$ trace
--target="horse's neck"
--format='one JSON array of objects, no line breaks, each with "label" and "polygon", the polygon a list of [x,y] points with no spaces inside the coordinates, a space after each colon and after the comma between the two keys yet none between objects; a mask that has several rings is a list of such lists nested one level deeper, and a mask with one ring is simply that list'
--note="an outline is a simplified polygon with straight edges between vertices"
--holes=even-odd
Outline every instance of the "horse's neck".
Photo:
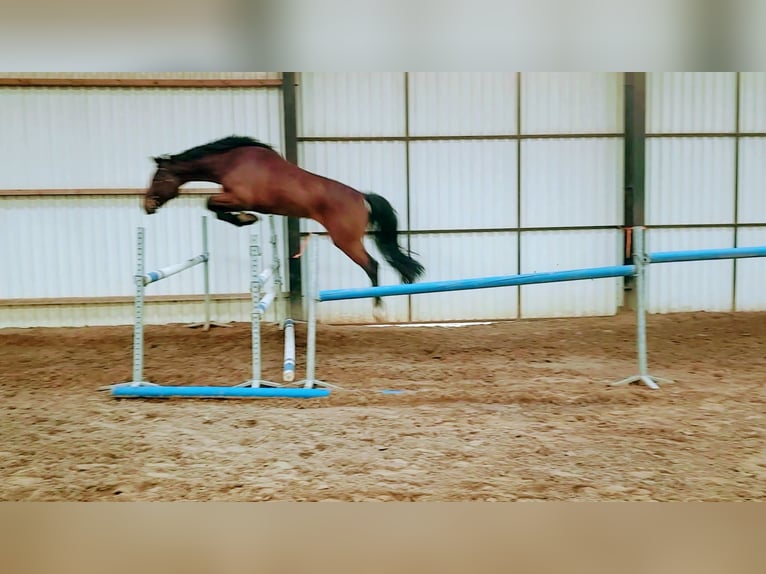
[{"label": "horse's neck", "polygon": [[215,183],[221,183],[219,176],[213,168],[203,161],[196,161],[176,166],[175,172],[182,181],[181,185],[194,181],[201,181]]}]

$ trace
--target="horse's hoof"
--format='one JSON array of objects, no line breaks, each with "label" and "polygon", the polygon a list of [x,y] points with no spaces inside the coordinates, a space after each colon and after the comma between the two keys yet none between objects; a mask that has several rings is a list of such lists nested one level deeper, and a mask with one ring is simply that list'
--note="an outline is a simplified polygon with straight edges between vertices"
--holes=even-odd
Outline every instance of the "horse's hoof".
[{"label": "horse's hoof", "polygon": [[385,308],[382,306],[378,307],[373,307],[373,316],[378,323],[382,323],[387,321],[387,316]]},{"label": "horse's hoof", "polygon": [[250,225],[256,223],[259,219],[257,215],[246,213],[238,213],[236,217],[241,225]]}]

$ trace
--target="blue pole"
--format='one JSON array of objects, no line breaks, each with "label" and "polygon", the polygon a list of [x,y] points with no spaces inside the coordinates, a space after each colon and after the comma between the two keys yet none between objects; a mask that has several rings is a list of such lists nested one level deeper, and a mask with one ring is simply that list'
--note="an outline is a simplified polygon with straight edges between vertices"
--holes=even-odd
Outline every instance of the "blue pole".
[{"label": "blue pole", "polygon": [[709,249],[665,252],[649,253],[650,263],[662,263],[688,261],[697,261],[706,260],[762,257],[766,256],[766,246],[758,246],[754,247],[746,247],[715,249]]},{"label": "blue pole", "polygon": [[634,275],[635,271],[635,265],[621,265],[604,267],[551,272],[441,281],[351,289],[344,289],[320,291],[318,295],[318,301],[332,301],[363,298],[430,293],[535,284],[626,276]]},{"label": "blue pole", "polygon": [[167,386],[117,386],[112,388],[112,395],[116,397],[157,398],[183,397],[198,398],[308,398],[325,397],[330,394],[330,389],[310,388],[275,388],[253,387],[222,387],[200,386],[177,387]]}]

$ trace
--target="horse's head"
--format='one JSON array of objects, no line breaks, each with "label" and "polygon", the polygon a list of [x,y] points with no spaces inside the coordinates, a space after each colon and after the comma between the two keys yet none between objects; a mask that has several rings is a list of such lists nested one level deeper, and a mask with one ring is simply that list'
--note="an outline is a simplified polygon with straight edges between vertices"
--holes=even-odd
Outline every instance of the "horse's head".
[{"label": "horse's head", "polygon": [[152,214],[161,206],[179,194],[179,188],[182,184],[182,180],[172,169],[172,164],[171,159],[167,156],[160,156],[153,158],[158,167],[150,185],[145,194],[144,201],[144,208],[147,214]]}]

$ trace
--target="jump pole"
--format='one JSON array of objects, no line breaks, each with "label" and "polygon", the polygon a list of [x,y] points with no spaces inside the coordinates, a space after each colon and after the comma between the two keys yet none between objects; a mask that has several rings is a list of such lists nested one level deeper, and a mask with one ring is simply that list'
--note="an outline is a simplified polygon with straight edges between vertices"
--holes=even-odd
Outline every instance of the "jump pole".
[{"label": "jump pole", "polygon": [[124,398],[171,398],[175,397],[198,398],[315,398],[328,396],[331,392],[326,389],[282,388],[243,387],[180,386],[176,387],[154,386],[137,387],[127,386],[113,388],[113,396]]},{"label": "jump pole", "polygon": [[294,324],[293,319],[285,319],[284,325],[285,340],[283,362],[283,381],[289,383],[294,381],[296,364],[295,359],[295,347]]},{"label": "jump pole", "polygon": [[538,284],[627,276],[635,274],[635,265],[618,265],[593,268],[568,270],[551,272],[511,275],[475,278],[395,285],[389,285],[373,287],[329,290],[318,292],[318,302],[365,298],[445,292]]}]

